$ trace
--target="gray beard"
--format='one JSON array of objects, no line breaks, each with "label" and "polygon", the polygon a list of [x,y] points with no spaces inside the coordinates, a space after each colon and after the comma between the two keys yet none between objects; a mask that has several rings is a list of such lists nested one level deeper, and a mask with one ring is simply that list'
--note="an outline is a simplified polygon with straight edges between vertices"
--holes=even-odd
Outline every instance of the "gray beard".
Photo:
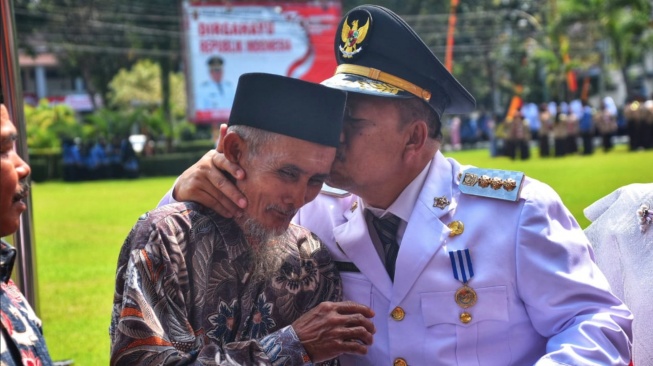
[{"label": "gray beard", "polygon": [[253,218],[246,216],[244,222],[240,225],[249,244],[251,263],[250,279],[257,282],[262,281],[266,281],[276,276],[282,260],[281,251],[282,246],[279,245],[287,230],[280,231],[266,228]]}]

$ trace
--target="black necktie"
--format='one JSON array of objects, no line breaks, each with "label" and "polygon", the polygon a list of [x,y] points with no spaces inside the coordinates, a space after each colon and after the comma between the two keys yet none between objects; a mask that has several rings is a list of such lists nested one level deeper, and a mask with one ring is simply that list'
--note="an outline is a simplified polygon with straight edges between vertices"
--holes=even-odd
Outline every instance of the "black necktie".
[{"label": "black necktie", "polygon": [[394,280],[395,264],[399,248],[397,240],[397,232],[401,218],[391,214],[383,218],[378,218],[374,215],[372,222],[383,245],[385,256],[385,263],[386,269],[392,281]]}]

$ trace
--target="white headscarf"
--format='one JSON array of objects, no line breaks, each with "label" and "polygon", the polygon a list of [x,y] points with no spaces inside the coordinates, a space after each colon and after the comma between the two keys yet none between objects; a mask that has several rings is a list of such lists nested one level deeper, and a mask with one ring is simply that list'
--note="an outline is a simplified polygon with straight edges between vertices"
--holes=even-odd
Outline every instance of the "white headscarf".
[{"label": "white headscarf", "polygon": [[622,187],[597,201],[584,210],[584,214],[592,223],[585,231],[594,249],[597,264],[606,276],[614,294],[624,301],[634,315],[633,330],[633,360],[635,365],[653,365],[653,302],[650,297],[653,292],[653,224],[641,224],[641,208],[644,203],[653,209],[653,183],[649,184],[633,184]]}]

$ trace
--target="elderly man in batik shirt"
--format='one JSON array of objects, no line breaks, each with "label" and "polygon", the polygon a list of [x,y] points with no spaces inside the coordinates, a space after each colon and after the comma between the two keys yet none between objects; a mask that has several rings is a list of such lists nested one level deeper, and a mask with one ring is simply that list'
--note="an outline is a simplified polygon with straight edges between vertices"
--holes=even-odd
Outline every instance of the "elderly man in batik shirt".
[{"label": "elderly man in batik shirt", "polygon": [[241,164],[248,176],[237,185],[252,203],[242,217],[224,218],[197,203],[178,203],[161,207],[141,217],[126,240],[119,257],[111,330],[111,365],[223,364],[228,365],[300,365],[331,360],[343,353],[364,354],[372,341],[373,325],[369,319],[374,313],[366,306],[341,302],[341,281],[329,254],[318,238],[305,229],[290,223],[297,210],[317,195],[329,172],[339,140],[345,102],[345,93],[316,84],[269,74],[245,74],[240,78],[227,134],[220,140],[220,148],[232,162]]}]

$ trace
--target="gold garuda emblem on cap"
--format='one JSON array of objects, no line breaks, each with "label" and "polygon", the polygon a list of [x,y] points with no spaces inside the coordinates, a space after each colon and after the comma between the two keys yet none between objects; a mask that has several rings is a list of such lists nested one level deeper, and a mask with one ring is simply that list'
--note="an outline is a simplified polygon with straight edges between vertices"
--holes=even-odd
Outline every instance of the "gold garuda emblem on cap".
[{"label": "gold garuda emblem on cap", "polygon": [[344,58],[351,58],[362,50],[361,43],[364,41],[369,29],[370,23],[370,19],[368,18],[364,25],[359,27],[359,20],[357,19],[352,21],[351,26],[350,25],[347,17],[343,24],[341,34],[341,40],[343,44],[339,46],[339,50]]}]

